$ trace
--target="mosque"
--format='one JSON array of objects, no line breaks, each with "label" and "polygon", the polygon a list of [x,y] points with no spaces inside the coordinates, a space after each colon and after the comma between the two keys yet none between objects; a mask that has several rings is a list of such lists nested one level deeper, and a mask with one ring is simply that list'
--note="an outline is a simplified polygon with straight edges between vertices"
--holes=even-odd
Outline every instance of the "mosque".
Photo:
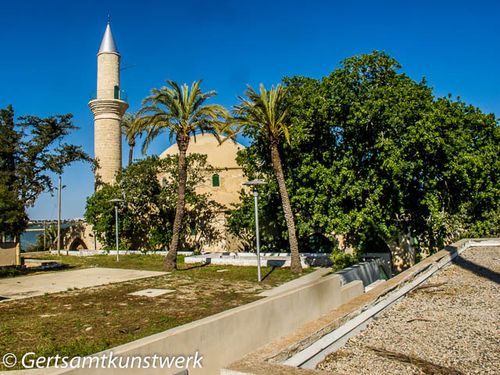
[{"label": "mosque", "polygon": [[[122,168],[122,137],[120,125],[122,118],[128,107],[128,103],[122,98],[120,82],[120,55],[108,21],[105,31],[97,56],[97,83],[96,98],[89,102],[89,106],[94,116],[94,156],[98,164],[95,173],[95,184],[97,189],[101,183],[114,184],[116,174]],[[220,146],[216,138],[209,134],[201,135],[191,138],[188,154],[195,153],[207,155],[207,163],[219,171],[206,176],[206,182],[196,188],[198,193],[210,193],[211,198],[223,206],[223,210],[217,214],[216,225],[225,233],[225,212],[235,204],[239,202],[239,193],[245,180],[242,169],[236,162],[237,152],[244,147],[240,144],[227,141]],[[225,234],[219,242],[204,249],[205,251],[218,250],[236,250],[237,244],[234,240],[229,240],[229,234]],[[177,145],[173,144],[160,154],[160,158],[177,154],[178,150]]]}]

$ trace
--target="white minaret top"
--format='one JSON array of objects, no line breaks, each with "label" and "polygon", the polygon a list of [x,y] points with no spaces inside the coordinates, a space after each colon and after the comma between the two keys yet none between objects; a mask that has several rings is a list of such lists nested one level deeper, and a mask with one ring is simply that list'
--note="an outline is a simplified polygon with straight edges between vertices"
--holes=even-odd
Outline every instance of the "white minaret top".
[{"label": "white minaret top", "polygon": [[98,54],[103,53],[114,53],[119,54],[116,44],[114,40],[109,21],[108,21],[102,41],[99,49]]}]

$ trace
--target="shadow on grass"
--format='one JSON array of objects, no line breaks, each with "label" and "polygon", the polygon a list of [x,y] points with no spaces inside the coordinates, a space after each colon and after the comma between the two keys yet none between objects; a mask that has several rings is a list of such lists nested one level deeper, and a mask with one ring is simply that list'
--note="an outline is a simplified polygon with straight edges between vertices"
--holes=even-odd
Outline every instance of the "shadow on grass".
[{"label": "shadow on grass", "polygon": [[29,275],[35,273],[48,272],[68,270],[76,267],[71,265],[61,263],[61,264],[57,266],[47,267],[36,267],[14,266],[10,266],[0,267],[0,279],[20,276],[24,276]]},{"label": "shadow on grass", "polygon": [[269,272],[263,277],[261,281],[263,281],[270,276],[277,267],[278,266],[273,266]]},{"label": "shadow on grass", "polygon": [[209,257],[205,263],[204,263],[193,265],[193,266],[180,269],[177,269],[177,271],[188,271],[194,269],[205,267],[211,264],[210,259]]}]

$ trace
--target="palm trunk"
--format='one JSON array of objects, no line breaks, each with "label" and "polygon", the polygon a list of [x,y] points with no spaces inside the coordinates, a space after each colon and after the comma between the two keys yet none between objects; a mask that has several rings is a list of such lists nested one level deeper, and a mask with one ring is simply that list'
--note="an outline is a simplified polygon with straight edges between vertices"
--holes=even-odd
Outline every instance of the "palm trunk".
[{"label": "palm trunk", "polygon": [[290,250],[291,252],[291,271],[295,273],[300,273],[302,270],[300,259],[294,219],[291,207],[290,201],[285,183],[285,179],[282,167],[281,159],[277,143],[276,141],[271,141],[271,158],[279,189],[286,223],[288,229]]},{"label": "palm trunk", "polygon": [[133,160],[133,151],[135,144],[130,144],[129,142],[129,148],[128,165],[130,166],[132,164]]},{"label": "palm trunk", "polygon": [[173,232],[171,241],[167,255],[164,262],[164,268],[167,270],[171,270],[176,269],[177,265],[176,261],[177,259],[177,255],[185,208],[185,197],[187,178],[187,167],[186,154],[189,142],[189,137],[177,137],[177,144],[179,149],[178,168],[179,179],[178,182],[178,195],[174,221],[173,226]]}]

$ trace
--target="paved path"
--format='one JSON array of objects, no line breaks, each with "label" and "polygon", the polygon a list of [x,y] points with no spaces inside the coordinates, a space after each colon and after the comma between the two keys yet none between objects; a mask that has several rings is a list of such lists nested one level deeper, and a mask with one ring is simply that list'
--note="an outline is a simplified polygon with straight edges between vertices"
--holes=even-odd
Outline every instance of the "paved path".
[{"label": "paved path", "polygon": [[19,299],[42,295],[46,293],[55,293],[64,291],[70,288],[85,288],[112,283],[122,282],[167,274],[165,272],[147,271],[128,269],[96,268],[88,268],[79,270],[61,271],[34,275],[0,279],[0,301],[7,301],[11,299]]}]

